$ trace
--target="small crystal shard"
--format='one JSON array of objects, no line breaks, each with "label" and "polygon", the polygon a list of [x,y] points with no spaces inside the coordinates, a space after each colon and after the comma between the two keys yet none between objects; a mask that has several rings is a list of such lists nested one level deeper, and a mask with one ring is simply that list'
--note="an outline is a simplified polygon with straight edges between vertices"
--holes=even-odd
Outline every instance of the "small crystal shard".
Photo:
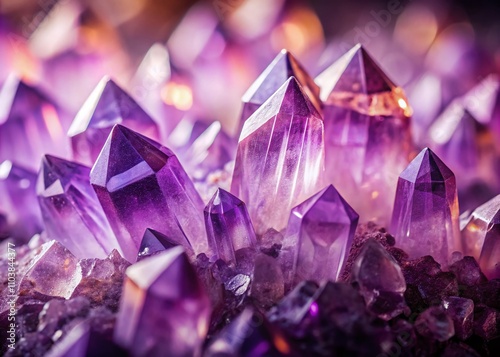
[{"label": "small crystal shard", "polygon": [[167,233],[171,239],[182,243],[186,236],[196,254],[203,252],[209,253],[203,219],[203,202],[175,155],[170,150],[151,140],[120,125],[116,125],[111,132],[99,158],[91,171],[90,180],[115,234],[125,258],[131,262],[135,262],[145,230],[148,228]]},{"label": "small crystal shard", "polygon": [[152,229],[146,229],[140,245],[138,256],[138,260],[139,260],[163,251],[170,248],[180,245],[184,247],[188,255],[192,255],[192,250],[191,246],[189,242],[185,237],[180,241],[176,241],[170,238],[166,235],[162,233]]},{"label": "small crystal shard", "polygon": [[442,303],[443,308],[445,309],[452,319],[454,324],[455,334],[459,339],[464,340],[468,339],[472,335],[473,331],[474,309],[474,304],[472,300],[464,298],[458,297],[449,297],[444,299]]},{"label": "small crystal shard", "polygon": [[284,245],[284,250],[293,251],[293,261],[290,272],[291,280],[297,283],[305,279],[319,282],[323,280],[337,280],[344,266],[347,255],[350,251],[359,216],[340,195],[334,186],[330,185],[299,205],[293,208],[289,220]]},{"label": "small crystal shard", "polygon": [[88,98],[76,116],[68,132],[71,142],[73,157],[76,161],[86,164],[91,165],[95,162],[114,124],[122,124],[153,139],[158,140],[159,136],[157,125],[141,107],[122,89],[113,81],[106,76],[100,82]]},{"label": "small crystal shard", "polygon": [[67,150],[67,140],[61,122],[59,109],[47,98],[35,88],[28,85],[12,75],[6,81],[0,91],[0,161],[9,160],[29,169],[37,170],[40,164],[40,160],[43,154],[65,155]]},{"label": "small crystal shard", "polygon": [[420,335],[426,338],[443,342],[453,337],[455,333],[453,321],[443,308],[438,306],[434,306],[427,309],[418,316],[415,322],[415,329]]},{"label": "small crystal shard", "polygon": [[125,282],[114,334],[115,341],[122,346],[127,348],[135,356],[193,356],[199,354],[207,331],[210,315],[210,302],[196,275],[196,273],[182,247],[175,247],[137,263],[127,269]]},{"label": "small crystal shard", "polygon": [[496,278],[500,278],[500,194],[474,210],[470,216],[466,225],[462,230],[462,242],[465,254],[472,256],[477,259],[482,270],[487,277],[491,279]]},{"label": "small crystal shard", "polygon": [[283,49],[255,81],[250,87],[244,95],[242,99],[243,103],[243,110],[241,118],[241,125],[269,98],[291,77],[295,77],[302,87],[315,107],[319,110],[321,107],[319,96],[319,88],[297,60],[289,51]]},{"label": "small crystal shard", "polygon": [[43,160],[37,183],[38,198],[48,239],[54,239],[60,242],[79,258],[105,258],[114,249],[120,249],[89,180],[90,168],[76,163],[52,156],[46,155]]},{"label": "small crystal shard", "polygon": [[296,79],[292,77],[284,84],[245,122],[239,141],[231,187],[231,192],[244,201],[247,205],[249,213],[257,233],[262,234],[269,228],[284,229],[291,208],[309,197],[321,187],[319,180],[323,166],[323,121]]},{"label": "small crystal shard", "polygon": [[215,255],[216,259],[221,259],[231,266],[238,264],[236,252],[243,249],[248,250],[248,255],[255,250],[256,240],[256,236],[245,205],[242,201],[228,192],[219,188],[206,207],[204,213],[209,246]]},{"label": "small crystal shard", "polygon": [[27,271],[20,283],[19,292],[22,295],[35,292],[50,296],[69,298],[81,279],[81,272],[78,268],[78,261],[75,256],[57,241],[51,241],[42,245],[38,250]]},{"label": "small crystal shard", "polygon": [[397,243],[413,258],[430,255],[443,266],[447,266],[452,253],[461,250],[460,234],[458,224],[458,204],[456,183],[454,173],[429,149],[425,147],[401,174],[398,182],[391,227],[391,232],[395,235]]},{"label": "small crystal shard", "polygon": [[352,280],[356,282],[359,286],[360,292],[364,298],[369,310],[375,313],[382,318],[388,320],[398,315],[404,311],[405,305],[403,296],[406,290],[406,283],[400,267],[393,257],[386,251],[382,245],[373,239],[369,239],[365,244],[352,269]]},{"label": "small crystal shard", "polygon": [[412,150],[412,141],[410,133],[410,122],[411,110],[402,89],[393,84],[364,49],[358,44],[330,66],[315,79],[321,89],[320,96],[324,103],[323,111],[325,130],[326,176],[328,181],[334,184],[342,195],[360,215],[361,222],[372,221],[385,225],[390,220],[391,201],[394,196],[397,177],[407,164]]},{"label": "small crystal shard", "polygon": [[36,174],[9,161],[0,162],[0,213],[4,218],[4,224],[0,231],[0,235],[4,234],[12,237],[22,242],[26,242],[35,234],[41,232],[43,226],[39,207],[37,203],[36,194]]}]

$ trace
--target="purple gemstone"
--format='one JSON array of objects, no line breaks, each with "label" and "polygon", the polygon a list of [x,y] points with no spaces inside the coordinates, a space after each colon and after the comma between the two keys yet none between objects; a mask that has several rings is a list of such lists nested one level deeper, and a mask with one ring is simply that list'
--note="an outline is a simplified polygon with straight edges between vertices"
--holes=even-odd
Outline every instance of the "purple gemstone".
[{"label": "purple gemstone", "polygon": [[28,85],[11,75],[3,85],[0,91],[0,161],[10,160],[24,167],[34,170],[38,170],[42,154],[51,154],[65,156],[67,152],[67,139],[60,120],[60,111],[49,99],[35,88]]},{"label": "purple gemstone", "polygon": [[122,89],[112,80],[108,77],[104,77],[99,83],[90,95],[77,114],[68,132],[71,142],[73,157],[76,161],[86,164],[91,165],[95,162],[112,128],[116,124],[121,124],[156,140],[159,139],[159,132],[156,124],[144,110]]},{"label": "purple gemstone", "polygon": [[152,229],[146,229],[140,245],[138,256],[138,260],[139,260],[163,251],[167,249],[172,248],[179,245],[183,246],[187,254],[191,256],[193,255],[191,245],[186,237],[180,241],[173,240],[166,235],[160,232],[156,231]]},{"label": "purple gemstone", "polygon": [[488,341],[500,338],[500,311],[497,310],[484,305],[480,305],[475,308],[474,313],[474,334]]},{"label": "purple gemstone", "polygon": [[241,126],[243,126],[244,122],[267,100],[291,77],[295,77],[302,87],[316,109],[320,110],[321,106],[319,96],[319,88],[297,60],[289,51],[283,49],[255,81],[246,92],[243,96],[243,110],[241,118]]},{"label": "purple gemstone", "polygon": [[361,223],[371,220],[384,225],[390,220],[391,201],[394,196],[397,177],[407,164],[413,147],[410,132],[410,122],[411,110],[402,89],[395,86],[361,46],[357,45],[330,66],[315,79],[321,90],[320,97],[324,103],[323,111],[325,130],[326,176],[328,181],[334,184],[342,195],[360,215]]},{"label": "purple gemstone", "polygon": [[414,325],[417,332],[422,336],[428,339],[443,342],[453,337],[455,333],[453,319],[446,313],[444,309],[438,306],[434,306],[427,309],[418,316]]},{"label": "purple gemstone", "polygon": [[126,259],[132,262],[136,261],[144,231],[149,228],[162,232],[167,232],[170,238],[179,242],[187,238],[196,254],[208,251],[203,218],[203,202],[175,155],[170,150],[151,140],[120,125],[116,125],[111,132],[90,174],[90,179]]},{"label": "purple gemstone", "polygon": [[68,250],[57,241],[50,241],[38,248],[28,270],[20,282],[19,290],[19,294],[24,295],[39,293],[50,296],[61,297],[68,299],[72,294],[81,279],[81,272],[78,266],[78,259]]},{"label": "purple gemstone", "polygon": [[442,301],[442,306],[450,316],[452,319],[454,324],[455,334],[459,339],[464,340],[468,339],[473,333],[474,308],[474,304],[472,300],[464,298],[458,297],[448,297]]},{"label": "purple gemstone", "polygon": [[333,186],[330,185],[292,209],[287,227],[284,244],[284,250],[291,252],[290,257],[292,264],[286,264],[291,266],[289,282],[297,283],[303,280],[313,280],[319,282],[323,280],[337,280],[343,268],[352,243],[359,217]]},{"label": "purple gemstone", "polygon": [[257,233],[262,234],[269,228],[284,229],[291,208],[309,197],[321,187],[319,180],[323,167],[323,121],[296,79],[292,77],[284,84],[245,122],[239,141],[231,187],[231,192],[242,199],[247,205],[249,213]]},{"label": "purple gemstone", "polygon": [[406,283],[400,267],[396,261],[385,249],[380,243],[372,238],[365,243],[361,252],[356,260],[352,269],[352,280],[356,282],[359,286],[359,291],[364,298],[367,308],[383,319],[389,320],[403,312],[406,306],[403,296],[406,290]]},{"label": "purple gemstone", "polygon": [[458,204],[456,183],[454,173],[429,149],[425,147],[401,174],[398,182],[391,227],[391,232],[395,235],[398,245],[406,251],[412,259],[426,255],[430,255],[443,266],[447,266],[452,253],[456,251],[461,251],[460,234],[458,224]]},{"label": "purple gemstone", "polygon": [[14,164],[10,161],[5,161],[0,164],[0,212],[4,217],[3,229],[0,229],[4,234],[12,237],[21,242],[26,242],[35,234],[41,232],[43,226],[39,208],[36,197],[36,174]]},{"label": "purple gemstone", "polygon": [[116,342],[126,348],[135,356],[193,356],[199,354],[207,331],[210,317],[210,301],[197,277],[196,273],[182,247],[175,247],[137,263],[127,269],[114,335]]},{"label": "purple gemstone", "polygon": [[283,298],[285,291],[285,284],[284,275],[279,260],[276,259],[264,253],[258,253],[255,259],[255,267],[253,273],[253,278],[251,288],[251,297],[263,307],[268,308],[276,304],[279,300]]},{"label": "purple gemstone", "polygon": [[89,180],[90,168],[76,163],[52,156],[46,155],[43,160],[37,183],[38,198],[47,235],[49,239],[57,240],[65,246],[78,258],[105,258],[114,249],[120,249],[113,233]]},{"label": "purple gemstone", "polygon": [[246,204],[230,193],[222,189],[218,189],[204,210],[206,231],[210,248],[214,253],[216,259],[221,259],[229,265],[234,266],[238,264],[236,252],[243,249],[247,250],[249,255],[255,250],[256,240],[256,236],[245,205]]},{"label": "purple gemstone", "polygon": [[477,259],[482,270],[487,277],[491,279],[500,277],[500,194],[474,210],[468,219],[467,223],[462,230],[462,242],[465,254],[472,256]]}]

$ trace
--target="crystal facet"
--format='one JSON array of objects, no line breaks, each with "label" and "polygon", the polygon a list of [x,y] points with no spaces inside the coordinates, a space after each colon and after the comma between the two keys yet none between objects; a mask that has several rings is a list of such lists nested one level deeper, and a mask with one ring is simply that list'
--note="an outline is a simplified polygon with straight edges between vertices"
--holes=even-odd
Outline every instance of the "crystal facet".
[{"label": "crystal facet", "polygon": [[214,253],[217,259],[221,259],[230,265],[235,265],[238,263],[237,259],[238,251],[244,249],[249,251],[249,253],[255,250],[256,242],[256,236],[245,205],[242,201],[228,192],[219,188],[204,210],[206,228],[209,246]]},{"label": "crystal facet", "polygon": [[156,124],[144,110],[122,89],[113,81],[105,76],[90,95],[76,116],[68,132],[71,142],[73,157],[76,161],[86,164],[91,165],[95,162],[114,124],[122,124],[155,140],[159,139],[159,132]]},{"label": "crystal facet", "polygon": [[182,247],[175,247],[137,263],[127,269],[125,282],[115,329],[115,341],[128,349],[135,356],[198,356],[208,328],[210,313],[210,302],[197,277],[196,273]]},{"label": "crystal facet", "polygon": [[28,85],[12,75],[5,82],[0,92],[0,161],[10,160],[24,167],[35,170],[39,168],[41,158],[43,154],[66,155],[67,147],[67,140],[60,119],[60,113],[54,104],[35,88]]},{"label": "crystal facet", "polygon": [[405,305],[403,296],[406,290],[406,283],[400,267],[393,257],[387,252],[383,246],[374,239],[370,239],[365,244],[352,269],[352,280],[359,284],[360,293],[364,298],[369,309],[383,319],[389,320],[403,312]]},{"label": "crystal facet", "polygon": [[52,156],[46,155],[43,160],[37,183],[38,198],[47,235],[51,239],[57,240],[65,246],[78,258],[104,258],[114,249],[120,249],[113,233],[89,180],[90,168],[76,163]]},{"label": "crystal facet", "polygon": [[243,110],[241,118],[241,127],[247,119],[291,77],[295,77],[302,87],[304,91],[308,96],[314,106],[319,110],[321,107],[319,96],[319,88],[297,60],[289,51],[283,49],[255,81],[250,87],[244,95],[242,99],[243,103]]},{"label": "crystal facet", "polygon": [[329,185],[299,205],[293,208],[289,219],[284,242],[284,250],[291,253],[292,263],[288,272],[292,275],[288,282],[297,283],[305,279],[319,282],[323,280],[337,280],[344,266],[346,257],[350,250],[359,217],[333,186]]},{"label": "crystal facet", "polygon": [[496,278],[500,278],[500,194],[474,210],[468,219],[467,223],[462,230],[462,242],[465,254],[475,257],[477,259],[482,270],[487,277],[491,279]]},{"label": "crystal facet", "polygon": [[187,255],[192,255],[192,250],[191,246],[189,242],[185,237],[180,241],[176,241],[170,238],[166,235],[160,232],[156,231],[152,229],[146,229],[140,245],[138,256],[138,260],[155,254],[161,252],[165,250],[179,245],[183,246],[186,251]]},{"label": "crystal facet", "polygon": [[36,197],[36,174],[9,161],[0,162],[0,214],[4,215],[5,219],[3,230],[0,234],[4,234],[12,237],[22,242],[26,242],[35,234],[40,232],[43,226],[39,208]]},{"label": "crystal facet", "polygon": [[462,340],[466,340],[472,335],[473,331],[474,309],[474,304],[472,300],[464,298],[458,297],[449,297],[444,299],[442,303],[443,308],[445,309],[452,319],[454,324],[455,335]]},{"label": "crystal facet", "polygon": [[323,169],[324,152],[323,143],[323,121],[296,79],[292,77],[273,94],[245,123],[239,140],[231,188],[231,192],[242,199],[247,205],[249,213],[257,233],[262,234],[269,228],[284,229],[291,208],[309,197],[321,187],[319,179]]},{"label": "crystal facet", "polygon": [[132,262],[136,261],[144,231],[148,228],[167,233],[171,239],[181,242],[186,236],[196,254],[208,251],[203,218],[203,202],[175,155],[170,150],[151,140],[120,125],[116,125],[111,132],[97,161],[90,174],[91,181],[126,259]]},{"label": "crystal facet", "polygon": [[402,89],[393,84],[361,46],[357,45],[330,66],[315,79],[321,90],[320,98],[324,101],[323,111],[325,130],[326,178],[336,186],[342,195],[360,215],[361,222],[372,220],[385,225],[390,220],[391,203],[395,190],[397,177],[407,164],[412,150],[412,141],[410,133],[410,119],[411,111]]},{"label": "crystal facet", "polygon": [[458,204],[456,183],[454,173],[429,149],[425,147],[401,174],[398,182],[391,227],[391,232],[395,235],[398,245],[405,249],[412,259],[431,254],[442,266],[447,266],[449,258],[454,251],[461,251],[460,234],[458,224]]}]

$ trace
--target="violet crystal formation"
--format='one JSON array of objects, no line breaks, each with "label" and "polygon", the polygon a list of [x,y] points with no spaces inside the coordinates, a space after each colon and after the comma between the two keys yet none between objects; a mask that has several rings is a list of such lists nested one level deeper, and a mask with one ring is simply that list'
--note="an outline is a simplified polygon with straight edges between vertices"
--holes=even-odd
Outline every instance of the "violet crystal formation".
[{"label": "violet crystal formation", "polygon": [[285,82],[244,124],[239,140],[231,186],[231,192],[245,202],[257,234],[262,234],[269,228],[280,230],[285,228],[288,214],[293,207],[307,198],[320,188],[320,179],[323,169],[324,156],[323,137],[323,120],[297,80],[293,77]]},{"label": "violet crystal formation", "polygon": [[458,221],[458,203],[456,182],[454,174],[441,160],[436,154],[426,147],[418,155],[401,174],[398,181],[391,226],[391,231],[395,236],[397,242],[413,259],[429,254],[443,266],[447,266],[452,253],[456,251],[461,251],[461,245]]},{"label": "violet crystal formation", "polygon": [[145,229],[150,228],[169,235],[173,239],[181,243],[187,237],[195,253],[209,253],[203,219],[203,203],[192,182],[171,150],[121,125],[115,125],[112,130],[90,174],[90,180],[117,239],[125,258],[135,263]]}]

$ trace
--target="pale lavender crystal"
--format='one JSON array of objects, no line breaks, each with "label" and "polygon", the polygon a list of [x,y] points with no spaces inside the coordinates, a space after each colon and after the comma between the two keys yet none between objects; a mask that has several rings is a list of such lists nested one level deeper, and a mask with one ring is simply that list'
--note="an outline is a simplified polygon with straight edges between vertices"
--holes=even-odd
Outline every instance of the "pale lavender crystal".
[{"label": "pale lavender crystal", "polygon": [[464,340],[468,339],[472,335],[473,331],[474,309],[474,303],[472,300],[460,297],[451,296],[446,298],[442,301],[442,306],[447,312],[453,321],[454,325],[455,334],[459,339]]},{"label": "pale lavender crystal", "polygon": [[76,163],[52,156],[47,154],[43,160],[37,183],[38,200],[41,210],[46,232],[49,239],[57,240],[72,252],[77,258],[105,258],[114,249],[120,250],[119,246],[89,180],[90,168]]},{"label": "pale lavender crystal", "polygon": [[472,256],[476,258],[484,274],[491,279],[496,278],[500,278],[500,194],[474,210],[468,219],[462,231],[462,242],[464,250],[464,254]]},{"label": "pale lavender crystal", "polygon": [[395,237],[398,245],[406,251],[412,259],[427,255],[430,255],[443,266],[447,266],[452,253],[456,251],[461,251],[460,233],[458,223],[458,204],[456,183],[454,173],[429,149],[425,147],[400,175],[397,188],[392,219],[391,230]]},{"label": "pale lavender crystal", "polygon": [[175,247],[137,263],[127,269],[114,335],[115,341],[128,349],[135,356],[195,356],[199,355],[208,327],[210,316],[210,302],[208,297],[196,275],[195,271],[182,247]]},{"label": "pale lavender crystal", "polygon": [[19,293],[23,295],[35,292],[50,296],[69,298],[80,281],[82,276],[78,264],[78,260],[74,255],[58,242],[53,240],[44,244],[36,250],[34,257],[29,263],[28,270],[20,282]]},{"label": "pale lavender crystal", "polygon": [[91,172],[90,179],[126,259],[132,262],[136,261],[144,231],[148,228],[167,233],[171,239],[182,241],[186,236],[196,254],[208,251],[203,218],[203,204],[191,181],[180,164],[177,158],[170,150],[151,140],[120,125],[116,125],[111,132],[98,159]]},{"label": "pale lavender crystal", "polygon": [[324,103],[323,112],[325,131],[325,163],[327,180],[332,183],[359,214],[362,223],[371,220],[384,225],[388,223],[398,175],[407,165],[413,148],[410,130],[411,109],[402,89],[393,84],[364,49],[358,44],[330,66],[315,79],[321,90],[320,97]]},{"label": "pale lavender crystal", "polygon": [[320,110],[321,106],[319,96],[319,88],[297,60],[289,51],[283,49],[255,81],[246,92],[243,96],[243,111],[241,117],[241,126],[243,126],[244,122],[267,100],[291,77],[295,77],[315,107]]},{"label": "pale lavender crystal", "polygon": [[365,302],[370,310],[382,318],[388,320],[398,315],[403,312],[406,306],[403,295],[406,290],[406,283],[403,274],[399,265],[380,243],[372,238],[365,243],[352,268],[352,280],[358,284],[360,293],[364,298]]},{"label": "pale lavender crystal", "polygon": [[215,255],[216,259],[221,259],[231,266],[235,266],[238,262],[236,252],[243,249],[249,250],[248,254],[255,250],[256,238],[253,226],[251,222],[244,202],[223,189],[218,189],[204,210],[206,228],[209,246]]},{"label": "pale lavender crystal", "polygon": [[60,119],[59,109],[43,94],[33,87],[21,81],[14,76],[10,76],[3,85],[0,91],[0,161],[9,160],[24,167],[35,170],[39,168],[41,157],[45,154],[66,155],[67,147],[67,140]]},{"label": "pale lavender crystal", "polygon": [[284,228],[291,208],[309,197],[321,187],[320,177],[323,169],[324,154],[323,141],[323,121],[296,79],[292,77],[284,84],[245,122],[239,141],[230,191],[246,203],[256,231],[260,235],[270,228],[280,230]]},{"label": "pale lavender crystal", "polygon": [[3,233],[12,237],[21,242],[26,242],[35,234],[41,232],[43,226],[39,208],[36,197],[36,174],[9,161],[0,162],[0,212],[5,218]]},{"label": "pale lavender crystal", "polygon": [[351,247],[359,216],[341,196],[334,186],[330,185],[292,209],[285,235],[284,250],[291,253],[290,259],[292,259],[291,270],[285,273],[291,275],[287,280],[297,283],[303,280],[314,280],[318,282],[325,280],[337,280],[342,270]]},{"label": "pale lavender crystal", "polygon": [[108,77],[104,77],[95,88],[83,105],[77,114],[67,134],[71,139],[71,143],[73,158],[77,161],[91,166],[96,160],[112,128],[116,124],[121,124],[156,140],[159,139],[159,133],[157,125],[143,109],[122,89],[112,80]]},{"label": "pale lavender crystal", "polygon": [[183,246],[187,254],[191,256],[193,255],[191,245],[186,237],[180,240],[175,240],[160,232],[156,231],[152,229],[146,229],[143,236],[139,250],[138,256],[138,260],[139,260],[179,245]]}]

